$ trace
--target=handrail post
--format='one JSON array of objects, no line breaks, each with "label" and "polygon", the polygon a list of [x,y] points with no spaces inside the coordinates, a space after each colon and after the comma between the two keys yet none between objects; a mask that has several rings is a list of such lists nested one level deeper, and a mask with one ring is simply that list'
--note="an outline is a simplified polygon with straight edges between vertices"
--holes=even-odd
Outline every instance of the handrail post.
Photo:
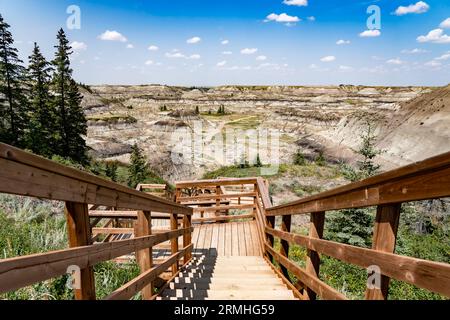
[{"label": "handrail post", "polygon": [[[401,209],[401,204],[394,204],[392,205],[379,205],[377,208],[373,237],[372,249],[384,252],[393,253],[395,249],[398,227]],[[376,287],[376,284],[371,283],[372,287],[371,288],[367,288],[365,297],[369,300],[387,300],[390,278],[381,274],[374,275],[380,277],[379,287]]]},{"label": "handrail post", "polygon": [[[147,211],[138,211],[137,216],[137,220],[135,224],[135,237],[147,236],[152,234],[151,225],[151,212]],[[153,257],[152,255],[153,251],[152,247],[148,247],[150,248],[143,249],[136,252],[136,257],[140,270],[141,274],[145,272],[151,268],[153,263]],[[150,300],[153,295],[153,283],[151,283],[142,289],[142,300]]]},{"label": "handrail post", "polygon": [[[178,218],[177,214],[172,214],[171,213],[170,218],[171,231],[174,231],[178,229]],[[179,237],[175,237],[170,240],[171,244],[171,253],[172,255],[177,253],[179,248],[178,243]],[[179,264],[178,258],[177,260],[172,266],[172,275],[174,275],[178,272]]]},{"label": "handrail post", "polygon": [[[291,215],[284,215],[282,218],[281,230],[285,232],[290,232],[291,228]],[[285,240],[281,240],[280,255],[285,256],[283,257],[289,258],[289,242]],[[288,271],[284,266],[280,264],[280,270],[287,279],[289,279],[289,275]]]},{"label": "handrail post", "polygon": [[[309,237],[314,238],[319,238],[319,239],[323,237],[323,233],[325,218],[325,212],[316,212],[310,214],[310,228]],[[308,254],[306,262],[306,272],[310,274],[310,275],[314,277],[319,278],[320,261],[320,257],[317,252],[312,250],[308,250]],[[306,288],[306,298],[310,300],[315,300],[317,295],[312,289]]]},{"label": "handrail post", "polygon": [[[76,203],[72,202],[65,202],[65,212],[67,225],[69,244],[70,248],[91,245],[92,238],[89,217],[89,210],[87,204]],[[80,279],[81,278],[80,288],[75,288],[75,300],[96,300],[94,272],[92,267],[81,269]]]},{"label": "handrail post", "polygon": [[[192,240],[191,241],[192,237],[191,232],[190,230],[189,232],[183,235],[183,247],[185,248],[191,244]],[[184,215],[183,218],[183,228],[191,228],[192,224],[192,216],[190,215]],[[191,250],[186,250],[185,254],[184,255],[184,264],[185,264],[191,259],[192,255],[193,254],[189,251]]]}]

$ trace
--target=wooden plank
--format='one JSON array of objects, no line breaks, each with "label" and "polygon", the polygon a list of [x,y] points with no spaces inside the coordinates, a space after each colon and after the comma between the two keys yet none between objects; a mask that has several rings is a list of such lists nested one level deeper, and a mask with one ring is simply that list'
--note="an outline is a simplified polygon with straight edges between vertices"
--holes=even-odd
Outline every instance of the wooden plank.
[{"label": "wooden plank", "polygon": [[[291,215],[287,215],[282,217],[282,219],[281,230],[285,232],[290,232],[291,226]],[[286,240],[281,240],[280,253],[280,255],[289,258],[289,242],[285,241]],[[284,277],[288,279],[290,278],[289,274],[286,268],[282,265],[280,265],[280,270]]]},{"label": "wooden plank", "polygon": [[245,198],[247,197],[252,198],[257,195],[256,194],[255,192],[244,192],[240,193],[234,193],[216,194],[212,194],[202,195],[187,197],[181,197],[180,196],[179,201],[183,202],[187,201],[208,200],[215,200],[219,199],[221,200],[226,199]]},{"label": "wooden plank", "polygon": [[[135,236],[138,237],[148,236],[152,234],[151,223],[151,213],[147,211],[140,211],[136,214],[138,215],[137,221],[135,224]],[[147,248],[143,249],[136,252],[136,259],[139,266],[141,274],[145,273],[152,268],[153,262],[152,263],[153,255],[153,250],[151,246]],[[153,283],[149,283],[147,286],[143,287],[142,292],[142,300],[148,300],[152,297],[153,293]]]},{"label": "wooden plank", "polygon": [[[81,247],[91,245],[91,239],[92,237],[90,229],[88,210],[88,204],[83,204],[70,202],[66,202],[65,207],[65,211],[69,243],[70,248]],[[87,266],[84,268],[79,267],[81,272],[80,277],[80,288],[75,288],[74,293],[76,300],[94,300],[96,299],[94,274],[92,266]]]},{"label": "wooden plank", "polygon": [[[321,212],[317,213],[311,213],[310,218],[310,226],[309,237],[312,238],[319,238],[319,239],[323,237],[323,233],[325,218],[325,212]],[[320,257],[316,251],[312,250],[308,250],[307,254],[306,263],[306,271],[310,276],[315,277],[319,279]],[[310,288],[306,288],[306,298],[309,300],[316,300],[316,293],[312,290]]]},{"label": "wooden plank", "polygon": [[357,247],[330,241],[320,239],[316,239],[305,236],[289,233],[267,228],[266,232],[290,242],[318,252],[345,262],[350,263],[365,268],[374,265],[379,266],[382,274],[395,279],[450,297],[450,264],[429,261],[370,249]]},{"label": "wooden plank", "polygon": [[239,256],[239,237],[237,227],[237,223],[230,223],[231,227],[232,237],[232,256]]},{"label": "wooden plank", "polygon": [[254,247],[252,241],[251,231],[250,228],[250,224],[249,222],[245,222],[244,224],[243,222],[243,227],[244,231],[243,232],[245,236],[246,252],[246,254],[244,255],[251,256],[255,256],[258,254],[256,253],[255,252]]},{"label": "wooden plank", "polygon": [[134,233],[134,229],[132,228],[92,228],[92,235],[95,236],[101,234],[132,234]]},{"label": "wooden plank", "polygon": [[175,187],[180,189],[187,188],[191,188],[195,187],[200,188],[204,188],[220,186],[224,186],[248,184],[254,184],[257,178],[222,178],[224,179],[206,180],[184,181],[177,182]]},{"label": "wooden plank", "polygon": [[[171,216],[170,223],[170,228],[172,231],[178,229],[178,219],[176,214],[172,214]],[[171,240],[171,254],[173,255],[177,253],[179,248],[178,243],[179,239],[178,238],[174,238],[172,239]],[[176,274],[178,272],[179,264],[178,259],[172,266],[172,275]]]},{"label": "wooden plank", "polygon": [[70,168],[49,160],[32,154],[2,143],[0,143],[0,193],[7,193],[56,200],[107,206],[143,210],[155,209],[154,211],[170,212],[171,208],[180,214],[192,214],[191,209],[164,199],[152,196],[123,186],[76,169]]},{"label": "wooden plank", "polygon": [[225,223],[226,232],[225,243],[226,241],[225,250],[225,256],[232,256],[232,247],[233,243],[232,232],[232,223],[227,223],[226,225]]},{"label": "wooden plank", "polygon": [[322,298],[326,300],[346,300],[347,298],[342,294],[322,281],[317,278],[312,276],[307,272],[285,257],[282,256],[278,253],[271,247],[267,243],[265,246],[266,249],[275,260],[282,264],[291,272],[298,278],[309,288],[310,288],[315,292]]},{"label": "wooden plank", "polygon": [[218,225],[219,229],[219,244],[218,253],[220,256],[224,256],[225,254],[225,232],[226,234],[225,228],[225,224],[220,224]]},{"label": "wooden plank", "polygon": [[243,214],[241,215],[237,215],[221,216],[202,218],[196,218],[192,219],[192,222],[195,223],[211,222],[226,221],[238,220],[245,219],[250,219],[254,218],[254,215],[252,214]]},{"label": "wooden plank", "polygon": [[211,224],[212,230],[212,237],[211,244],[209,250],[209,255],[212,256],[217,256],[218,254],[217,250],[218,248],[218,243],[219,237],[218,233],[220,224],[213,224],[212,226]]},{"label": "wooden plank", "polygon": [[206,225],[205,226],[206,230],[205,235],[204,249],[207,256],[209,256],[209,251],[211,247],[212,234],[212,230],[213,226],[214,225],[208,224]]},{"label": "wooden plank", "polygon": [[[401,210],[401,204],[396,204],[387,206],[389,205],[378,206],[376,216],[374,229],[372,249],[383,252],[394,253]],[[380,285],[377,289],[376,284],[372,282],[373,288],[366,288],[366,299],[371,300],[387,300],[388,296],[389,281],[390,281],[389,277],[382,275],[378,275],[381,277],[380,281]]]},{"label": "wooden plank", "polygon": [[161,234],[93,245],[49,252],[0,260],[0,293],[11,291],[42,281],[59,276],[64,275],[69,266],[76,265],[82,269],[93,266],[100,262],[106,261],[164,242],[176,236],[180,236],[185,232],[190,232],[193,230],[181,229],[175,232],[168,232]]},{"label": "wooden plank", "polygon": [[181,258],[182,255],[188,250],[192,250],[192,244],[188,247],[184,247],[181,251],[171,255],[171,256],[162,263],[153,267],[119,288],[105,298],[105,300],[126,300],[131,298],[137,294],[140,291],[147,287],[149,283],[152,283],[160,274],[164,272],[172,265]]},{"label": "wooden plank", "polygon": [[201,207],[193,208],[193,212],[195,213],[202,212],[215,212],[218,210],[222,211],[229,210],[241,210],[252,209],[254,208],[254,204],[245,204],[241,205],[223,205],[219,207],[216,206],[212,207]]},{"label": "wooden plank", "polygon": [[290,203],[268,209],[268,215],[301,214],[312,212],[317,212],[350,208],[371,206],[385,204],[392,204],[404,202],[432,199],[446,197],[450,196],[450,152],[444,154],[369,178],[362,181],[353,183]]}]

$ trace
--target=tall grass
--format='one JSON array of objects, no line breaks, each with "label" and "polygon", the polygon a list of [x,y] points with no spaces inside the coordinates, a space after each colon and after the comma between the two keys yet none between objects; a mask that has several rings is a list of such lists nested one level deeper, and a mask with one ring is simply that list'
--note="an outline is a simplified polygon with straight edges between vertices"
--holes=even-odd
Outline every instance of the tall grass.
[{"label": "tall grass", "polygon": [[[63,203],[55,201],[48,201],[9,195],[0,195],[0,258],[4,259],[67,248],[68,244],[65,218],[63,212]],[[69,300],[74,298],[73,291],[66,286],[68,279],[67,274],[56,278],[0,295],[0,299],[17,300]],[[139,274],[139,269],[135,261],[119,265],[113,262],[106,262],[98,264],[94,268],[97,298],[101,299]]]}]

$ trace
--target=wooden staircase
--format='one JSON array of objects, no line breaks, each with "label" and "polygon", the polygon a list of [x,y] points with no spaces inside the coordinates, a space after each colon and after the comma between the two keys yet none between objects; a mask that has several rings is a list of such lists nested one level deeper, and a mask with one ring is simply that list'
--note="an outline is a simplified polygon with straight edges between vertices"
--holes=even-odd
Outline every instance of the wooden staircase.
[{"label": "wooden staircase", "polygon": [[208,257],[201,255],[192,260],[169,285],[167,289],[163,290],[157,300],[291,300],[295,299],[293,293],[282,281],[262,256],[236,256]]},{"label": "wooden staircase", "polygon": [[[156,185],[141,185],[137,191],[0,143],[0,193],[5,193],[65,202],[65,211],[70,249],[42,253],[0,260],[0,294],[18,289],[64,275],[73,270],[75,300],[96,300],[94,265],[126,256],[136,260],[140,269],[139,275],[121,286],[103,299],[120,300],[130,299],[141,293],[142,300],[187,299],[283,300],[348,299],[342,292],[330,286],[320,274],[321,256],[327,256],[369,271],[365,299],[388,299],[390,278],[395,279],[450,298],[450,264],[416,258],[395,253],[397,233],[402,203],[450,197],[450,152],[357,182],[289,203],[274,207],[270,200],[268,184],[262,177],[177,182],[174,198],[166,199],[141,191],[161,187]],[[337,210],[367,207],[376,207],[372,248],[365,248],[323,239],[326,214]],[[293,216],[310,215],[309,235],[300,234],[291,229]],[[290,257],[290,246],[302,246],[307,252],[304,267]],[[97,241],[106,235],[108,241]],[[128,235],[118,239],[113,235]]]}]

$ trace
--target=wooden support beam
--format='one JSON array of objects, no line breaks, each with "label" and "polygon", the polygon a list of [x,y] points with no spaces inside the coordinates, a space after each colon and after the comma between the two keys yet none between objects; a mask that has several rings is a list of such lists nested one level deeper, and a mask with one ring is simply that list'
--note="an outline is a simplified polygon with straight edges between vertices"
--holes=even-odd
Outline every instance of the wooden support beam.
[{"label": "wooden support beam", "polygon": [[[70,202],[66,202],[65,207],[69,244],[70,248],[81,247],[91,245],[91,233],[89,219],[89,210],[87,204],[83,204]],[[89,266],[85,268],[82,268],[80,277],[81,279],[81,288],[75,290],[75,300],[96,300],[94,272],[92,267]]]},{"label": "wooden support beam", "polygon": [[[171,214],[170,224],[171,228],[171,231],[174,231],[178,229],[178,223],[177,214]],[[173,255],[177,253],[178,251],[178,238],[173,238],[171,241],[171,254]],[[179,266],[179,262],[177,259],[172,266],[172,275],[176,274],[178,272]]]},{"label": "wooden support beam", "polygon": [[[311,222],[310,225],[310,230],[309,234],[310,238],[316,238],[320,239],[323,237],[323,233],[325,218],[325,212],[320,212],[316,213],[312,213],[310,217]],[[308,255],[306,261],[306,272],[313,277],[319,278],[320,258],[319,253],[313,250],[308,250]],[[310,300],[316,300],[316,293],[308,287],[306,290],[306,297]]]},{"label": "wooden support beam", "polygon": [[[374,229],[372,249],[383,252],[394,253],[401,209],[401,204],[396,204],[392,205],[384,205],[378,206],[376,216]],[[376,283],[372,283],[373,287],[366,290],[366,299],[371,300],[387,300],[388,296],[388,291],[390,278],[384,275],[380,274],[380,285],[377,289]],[[376,277],[378,275],[371,275]]]},{"label": "wooden support beam", "polygon": [[246,219],[251,219],[255,217],[253,214],[244,214],[242,215],[235,215],[221,216],[202,218],[196,218],[192,219],[192,223],[200,223],[209,222],[228,221]]},{"label": "wooden support beam", "polygon": [[[285,232],[290,232],[291,228],[291,215],[287,215],[282,217],[282,219],[281,230]],[[289,242],[285,240],[281,240],[280,255],[289,258]],[[280,270],[284,276],[285,278],[290,279],[288,271],[283,265],[280,265]]]},{"label": "wooden support beam", "polygon": [[[138,218],[135,224],[135,236],[138,237],[148,236],[152,234],[151,227],[151,213],[147,211],[138,211],[137,214]],[[147,248],[143,249],[136,252],[136,256],[138,264],[142,275],[152,268],[152,247]],[[149,300],[153,295],[153,283],[151,282],[143,288],[142,291],[142,300]]]},{"label": "wooden support beam", "polygon": [[[184,248],[188,248],[192,243],[192,234],[190,233],[185,233],[183,236],[183,246]],[[192,216],[184,216],[183,219],[183,228],[191,228],[192,222]],[[186,250],[184,256],[183,260],[184,264],[191,260],[192,256],[192,250]]]}]

